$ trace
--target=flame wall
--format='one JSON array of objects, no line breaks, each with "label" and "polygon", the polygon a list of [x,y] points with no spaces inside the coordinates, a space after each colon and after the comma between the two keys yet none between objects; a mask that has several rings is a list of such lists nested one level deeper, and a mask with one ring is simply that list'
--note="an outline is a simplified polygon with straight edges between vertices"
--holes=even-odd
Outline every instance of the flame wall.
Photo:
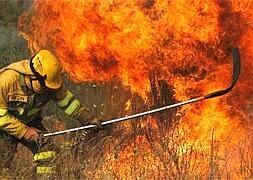
[{"label": "flame wall", "polygon": [[143,99],[147,100],[147,95],[150,91],[149,74],[154,70],[159,70],[161,76],[174,90],[174,98],[180,101],[226,87],[230,82],[232,61],[230,51],[232,47],[239,47],[242,63],[242,72],[238,83],[230,94],[223,97],[183,107],[179,112],[187,114],[181,119],[180,129],[189,133],[188,142],[198,142],[208,146],[210,138],[210,130],[215,129],[215,138],[221,142],[229,141],[231,146],[237,144],[241,139],[251,135],[252,127],[253,89],[252,83],[253,53],[253,13],[252,9],[253,5],[251,1],[239,1],[235,0],[227,1],[196,0],[192,1],[178,0],[171,1],[157,0],[139,0],[135,1],[129,0],[106,0],[102,1],[96,0],[77,1],[63,0],[56,1],[52,0],[37,1],[33,3],[31,10],[23,14],[19,20],[19,27],[21,35],[28,41],[29,48],[34,53],[43,48],[53,50],[61,62],[64,70],[75,82],[90,81],[109,81],[118,78],[124,86],[129,86],[133,92],[138,93]]}]

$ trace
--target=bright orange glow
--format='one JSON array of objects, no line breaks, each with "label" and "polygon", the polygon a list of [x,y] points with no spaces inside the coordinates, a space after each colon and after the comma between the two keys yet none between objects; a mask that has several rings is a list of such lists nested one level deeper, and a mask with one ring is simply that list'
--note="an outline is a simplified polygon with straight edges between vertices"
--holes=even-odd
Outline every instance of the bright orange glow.
[{"label": "bright orange glow", "polygon": [[[228,177],[247,177],[248,170],[239,175],[235,169],[240,167],[239,155],[234,152],[240,141],[252,137],[253,79],[253,27],[253,2],[247,0],[242,2],[237,0],[218,1],[202,0],[175,0],[171,1],[157,0],[106,0],[102,1],[94,0],[77,1],[67,0],[36,0],[31,11],[23,14],[19,20],[20,33],[28,40],[29,47],[34,53],[43,48],[53,50],[62,63],[64,71],[68,73],[75,82],[94,81],[104,82],[119,79],[123,85],[130,88],[147,102],[150,89],[149,74],[156,69],[162,77],[174,91],[173,97],[178,101],[182,101],[220,89],[227,87],[231,80],[232,59],[230,51],[232,47],[239,47],[242,61],[242,72],[238,83],[229,95],[183,107],[176,113],[183,114],[178,125],[177,138],[178,147],[174,147],[170,134],[167,131],[163,137],[169,148],[173,147],[180,161],[188,159],[191,163],[204,163],[202,167],[193,165],[192,170],[207,177],[206,173],[209,166],[210,159],[202,157],[209,157],[214,141],[219,144],[219,152],[217,157],[224,157],[228,148],[234,149],[227,157],[234,156],[227,166],[233,173]],[[114,152],[107,151],[106,162],[97,172],[97,176],[102,177],[100,172],[110,172],[115,171],[118,178],[126,179],[131,177],[131,163],[135,160],[138,165],[139,171],[152,172],[146,178],[158,177],[166,178],[166,167],[159,157],[155,155],[154,149],[144,135],[140,135],[120,153],[118,158],[114,158]],[[141,122],[141,129],[150,124],[154,132],[158,132],[159,127],[154,119],[149,119],[149,123]],[[128,132],[133,130],[128,122],[124,124]],[[191,151],[196,154],[194,162],[190,158]],[[126,112],[130,109],[131,103],[129,100],[126,105]],[[163,144],[158,136],[156,146],[160,149],[159,143]],[[177,173],[180,168],[174,165],[173,173]],[[134,148],[140,148],[140,156],[136,154]],[[164,157],[171,155],[171,151],[166,151]],[[216,166],[223,167],[225,163],[221,162]],[[156,175],[157,171],[164,172]],[[202,156],[196,153],[204,154],[207,156]]]}]

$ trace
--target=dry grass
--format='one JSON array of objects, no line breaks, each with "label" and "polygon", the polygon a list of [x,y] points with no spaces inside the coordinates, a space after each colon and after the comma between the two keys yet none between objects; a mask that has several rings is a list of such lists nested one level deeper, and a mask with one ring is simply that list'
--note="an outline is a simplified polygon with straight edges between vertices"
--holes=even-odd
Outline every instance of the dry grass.
[{"label": "dry grass", "polygon": [[[57,163],[59,167],[59,173],[56,179],[149,179],[248,179],[253,178],[253,139],[242,140],[232,149],[220,149],[221,142],[216,141],[214,136],[211,137],[209,149],[205,149],[199,144],[191,144],[187,142],[187,137],[178,134],[176,128],[169,133],[169,137],[159,139],[150,131],[143,134],[123,136],[126,142],[122,142],[123,138],[110,134],[104,134],[104,132],[93,134],[92,132],[84,137],[80,138],[81,133],[76,137],[58,137],[53,139],[60,143],[69,141],[72,146],[63,148],[58,156]],[[17,179],[28,179],[33,178],[32,173],[34,165],[31,160],[32,154],[22,147],[20,147],[14,163],[14,177]],[[139,136],[144,137],[145,140],[140,141]]]},{"label": "dry grass", "polygon": [[[179,124],[181,117],[186,115],[177,113],[177,109],[161,113],[134,121],[107,126],[104,130],[93,130],[86,132],[80,132],[56,137],[52,138],[58,147],[67,142],[70,146],[63,148],[58,156],[57,162],[59,169],[59,174],[55,177],[58,179],[249,179],[253,178],[253,138],[243,139],[238,140],[237,144],[230,143],[230,140],[223,142],[216,138],[216,129],[210,128],[207,137],[210,144],[205,145],[200,142],[189,141],[189,134],[179,129]],[[95,114],[103,110],[107,120],[108,119],[121,116],[126,113],[124,104],[129,99],[132,101],[131,108],[126,111],[130,114],[145,110],[149,106],[157,107],[166,104],[174,102],[171,93],[161,80],[160,82],[153,84],[153,90],[150,95],[150,105],[145,104],[139,97],[121,89],[120,85],[114,82],[94,89],[92,85],[86,85],[79,89],[90,94],[95,93],[96,97],[90,96],[85,103],[92,104],[98,100],[97,96],[105,99],[98,101],[105,106],[96,106]],[[20,147],[14,163],[14,176],[18,179],[27,179],[32,178],[32,168],[35,166],[31,160],[32,155],[24,147]],[[55,117],[50,117],[46,122],[48,127],[53,127],[55,124]],[[154,93],[160,95],[154,97]]]},{"label": "dry grass", "polygon": [[[208,148],[200,143],[188,141],[188,134],[178,129],[178,124],[180,119],[183,114],[177,114],[177,109],[162,113],[137,121],[132,121],[116,125],[108,126],[102,131],[91,130],[84,136],[82,132],[52,138],[54,143],[60,148],[62,144],[68,142],[71,146],[62,148],[58,156],[57,161],[59,172],[55,179],[253,179],[253,138],[242,139],[232,146],[224,146],[224,144],[232,144],[229,140],[225,142],[218,141],[215,136],[216,129],[211,129],[208,137],[209,143]],[[88,83],[84,85],[75,85],[70,83],[66,80],[67,87],[73,90],[86,106],[90,108],[95,115],[103,115],[104,119],[109,119],[145,110],[148,106],[153,108],[165,105],[176,101],[172,97],[173,93],[164,81],[157,79],[156,73],[150,74],[151,89],[152,91],[149,97],[149,104],[143,102],[140,97],[133,95],[130,91],[123,88],[118,81],[109,82],[103,85],[99,85],[92,83]],[[25,8],[29,7],[30,0],[21,1],[15,0],[7,1],[0,1],[0,4],[3,11],[0,11],[1,20],[0,23],[0,29],[1,33],[0,37],[1,61],[0,66],[2,67],[16,60],[28,57],[29,53],[26,43],[23,39],[17,36],[17,32],[16,25],[18,16],[22,13]],[[32,155],[26,148],[19,146],[13,165],[13,170],[11,174],[15,179],[33,179],[33,170],[35,165],[32,161]],[[69,123],[62,113],[55,109],[54,105],[49,105],[45,114],[50,115],[54,113],[70,127],[76,126],[81,124]],[[132,103],[130,110],[125,111],[125,103],[130,99]],[[50,127],[54,126],[55,118],[50,117],[47,126]],[[247,111],[251,112],[250,105]],[[153,128],[154,124],[155,119],[156,128]],[[43,179],[48,179],[51,177],[47,176]]]}]

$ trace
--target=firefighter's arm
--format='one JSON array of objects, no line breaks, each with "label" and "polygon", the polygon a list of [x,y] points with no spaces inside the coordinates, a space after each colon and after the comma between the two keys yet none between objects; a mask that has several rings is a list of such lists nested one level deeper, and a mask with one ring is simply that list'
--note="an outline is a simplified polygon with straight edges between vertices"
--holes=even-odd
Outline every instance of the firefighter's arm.
[{"label": "firefighter's arm", "polygon": [[0,76],[1,81],[0,82],[0,130],[5,132],[16,137],[20,139],[23,137],[27,130],[27,126],[20,121],[16,118],[8,113],[8,106],[7,104],[8,100],[7,96],[12,86],[12,82],[15,81],[15,77],[11,76],[13,75],[13,73],[5,72],[1,73]]},{"label": "firefighter's arm", "polygon": [[27,126],[14,117],[9,114],[7,109],[1,108],[0,109],[0,130],[5,132],[16,137],[16,138],[20,139],[24,136],[27,131]]},{"label": "firefighter's arm", "polygon": [[99,120],[92,115],[92,113],[90,113],[89,109],[83,106],[77,98],[76,99],[74,95],[71,91],[67,90],[63,87],[57,92],[56,97],[57,103],[58,105],[64,112],[66,114],[69,116],[76,118],[80,123],[84,125],[91,124],[99,124],[100,122]]}]

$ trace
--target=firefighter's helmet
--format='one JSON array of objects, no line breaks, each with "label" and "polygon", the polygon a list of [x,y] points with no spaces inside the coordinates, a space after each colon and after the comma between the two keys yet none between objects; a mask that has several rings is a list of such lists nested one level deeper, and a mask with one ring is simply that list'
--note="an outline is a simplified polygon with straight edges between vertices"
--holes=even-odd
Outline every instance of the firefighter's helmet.
[{"label": "firefighter's helmet", "polygon": [[57,89],[61,87],[62,86],[61,71],[61,66],[58,60],[50,51],[46,50],[40,50],[38,54],[37,54],[31,59],[30,63],[30,67],[36,78],[39,82],[42,87],[46,87],[52,89]]}]

